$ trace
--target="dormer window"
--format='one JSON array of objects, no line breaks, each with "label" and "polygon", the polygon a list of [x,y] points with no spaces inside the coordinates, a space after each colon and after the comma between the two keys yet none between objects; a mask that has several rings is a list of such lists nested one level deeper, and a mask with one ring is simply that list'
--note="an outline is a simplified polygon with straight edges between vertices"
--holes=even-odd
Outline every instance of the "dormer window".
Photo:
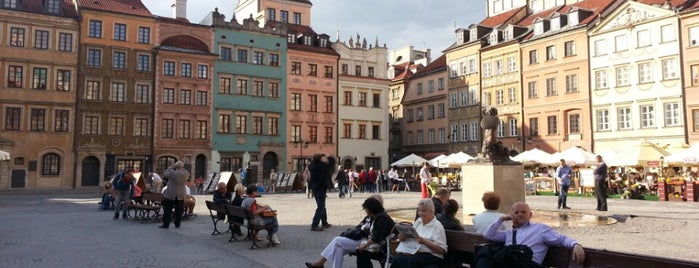
[{"label": "dormer window", "polygon": [[568,15],[568,25],[573,26],[575,26],[579,24],[579,11],[576,10]]},{"label": "dormer window", "polygon": [[290,43],[296,43],[296,38],[294,34],[293,33],[289,33],[287,36],[287,42]]},{"label": "dormer window", "polygon": [[327,47],[328,40],[324,38],[320,38],[319,41],[320,41],[319,43],[320,47]]},{"label": "dormer window", "polygon": [[556,17],[551,20],[551,31],[560,29],[561,26],[560,23],[561,22],[560,17]]},{"label": "dormer window", "polygon": [[475,28],[470,29],[469,34],[469,41],[475,41],[477,38],[477,27],[473,27]]},{"label": "dormer window", "polygon": [[542,21],[537,21],[534,26],[534,35],[539,35],[544,33],[544,22]]},{"label": "dormer window", "polygon": [[503,36],[504,41],[508,41],[512,39],[513,37],[513,28],[514,27],[510,26],[503,32],[504,34],[504,38]]},{"label": "dormer window", "polygon": [[17,9],[18,7],[18,1],[20,0],[4,0],[4,2],[3,7],[6,8]]},{"label": "dormer window", "polygon": [[310,36],[304,36],[303,39],[303,44],[306,45],[312,45],[312,40]]},{"label": "dormer window", "polygon": [[499,31],[495,30],[489,35],[489,44],[497,44],[498,42],[498,32]]},{"label": "dormer window", "polygon": [[48,13],[55,14],[59,14],[60,12],[60,2],[57,0],[47,0],[46,2],[45,0],[46,6],[46,10]]},{"label": "dormer window", "polygon": [[464,42],[464,32],[460,30],[458,32],[457,30],[456,36],[457,44],[463,44]]}]

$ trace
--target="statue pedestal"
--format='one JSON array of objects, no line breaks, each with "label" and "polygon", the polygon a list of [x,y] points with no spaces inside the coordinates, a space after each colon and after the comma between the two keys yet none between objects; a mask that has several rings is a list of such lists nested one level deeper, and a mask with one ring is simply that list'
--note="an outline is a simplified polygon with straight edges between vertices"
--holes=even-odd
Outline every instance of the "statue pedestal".
[{"label": "statue pedestal", "polygon": [[475,214],[481,213],[485,210],[483,206],[482,197],[483,193],[487,191],[493,191],[499,194],[501,198],[501,202],[499,211],[509,215],[513,203],[521,201],[525,201],[525,183],[523,177],[523,168],[519,163],[515,165],[505,165],[489,163],[476,163],[472,164],[462,165],[461,174],[463,211],[464,215]]}]

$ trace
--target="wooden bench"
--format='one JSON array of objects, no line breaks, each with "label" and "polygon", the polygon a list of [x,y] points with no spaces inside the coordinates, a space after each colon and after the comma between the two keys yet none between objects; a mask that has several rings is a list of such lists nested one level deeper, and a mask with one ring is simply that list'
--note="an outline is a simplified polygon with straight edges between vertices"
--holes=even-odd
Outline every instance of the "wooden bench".
[{"label": "wooden bench", "polygon": [[627,267],[662,268],[666,267],[679,268],[695,268],[699,267],[699,262],[693,262],[689,261],[672,259],[660,257],[626,253],[599,249],[584,248],[586,257],[584,262],[583,267]]},{"label": "wooden bench", "polygon": [[264,230],[267,232],[267,236],[268,242],[266,245],[267,248],[275,245],[272,241],[272,231],[274,226],[267,224],[263,222],[260,224],[251,211],[247,209],[244,209],[246,222],[246,226],[248,231],[247,238],[245,239],[249,239],[253,242],[250,249],[255,249],[260,247],[257,243],[257,235],[259,231]]},{"label": "wooden bench", "polygon": [[130,204],[130,209],[134,210],[134,215],[133,220],[135,221],[140,220],[142,223],[147,222],[155,222],[159,221],[160,213],[161,208],[163,199],[163,195],[160,193],[145,192],[142,197],[143,203],[134,203]]},{"label": "wooden bench", "polygon": [[226,208],[222,205],[217,204],[212,201],[206,200],[205,202],[208,209],[210,213],[210,215],[213,225],[213,231],[210,235],[216,235],[221,234],[223,233],[218,230],[217,225],[217,224],[223,220],[218,218],[218,214],[222,213],[224,215],[224,219],[225,221],[225,216],[227,213]]},{"label": "wooden bench", "polygon": [[[235,229],[239,229],[244,226],[244,224],[233,220],[237,218],[244,220],[247,218],[245,211],[242,207],[236,206],[229,204],[225,204],[224,209],[226,210],[226,214],[228,218],[229,228],[230,233],[231,231],[231,237],[229,238],[229,242],[240,241],[236,236]],[[248,237],[244,238],[246,239],[250,236],[248,233]]]}]

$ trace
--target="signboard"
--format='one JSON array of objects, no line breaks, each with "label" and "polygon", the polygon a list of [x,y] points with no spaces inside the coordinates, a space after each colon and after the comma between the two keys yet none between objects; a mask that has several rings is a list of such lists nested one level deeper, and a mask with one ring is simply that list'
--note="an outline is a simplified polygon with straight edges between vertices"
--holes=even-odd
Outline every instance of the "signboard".
[{"label": "signboard", "polygon": [[649,167],[658,167],[660,166],[660,162],[658,161],[646,161],[646,165]]},{"label": "signboard", "polygon": [[213,172],[208,174],[205,183],[204,181],[204,186],[203,190],[205,193],[209,193],[215,191],[220,177],[220,173]]},{"label": "signboard", "polygon": [[594,175],[593,173],[594,169],[581,169],[579,170],[580,178],[580,185],[583,187],[593,187],[595,186],[594,181]]}]

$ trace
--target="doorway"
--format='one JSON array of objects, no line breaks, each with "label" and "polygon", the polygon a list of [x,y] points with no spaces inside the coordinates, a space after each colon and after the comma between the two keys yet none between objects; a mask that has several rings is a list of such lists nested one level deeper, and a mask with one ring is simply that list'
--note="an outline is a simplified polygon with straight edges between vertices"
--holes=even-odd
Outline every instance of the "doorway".
[{"label": "doorway", "polygon": [[100,164],[99,159],[93,156],[90,156],[85,158],[82,162],[82,175],[81,173],[82,186],[98,186],[100,182],[99,179],[100,178],[99,174]]}]

